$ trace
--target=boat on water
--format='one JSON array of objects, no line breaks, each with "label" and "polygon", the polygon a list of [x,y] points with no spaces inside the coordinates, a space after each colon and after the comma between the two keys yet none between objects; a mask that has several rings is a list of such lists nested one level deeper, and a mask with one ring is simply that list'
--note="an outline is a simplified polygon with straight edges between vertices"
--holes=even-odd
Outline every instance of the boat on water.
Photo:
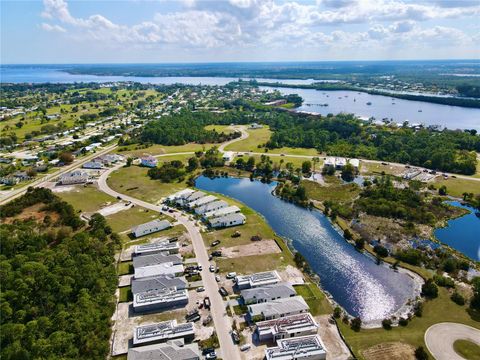
[{"label": "boat on water", "polygon": [[371,102],[367,102],[366,105],[370,105],[369,106],[373,104]]}]

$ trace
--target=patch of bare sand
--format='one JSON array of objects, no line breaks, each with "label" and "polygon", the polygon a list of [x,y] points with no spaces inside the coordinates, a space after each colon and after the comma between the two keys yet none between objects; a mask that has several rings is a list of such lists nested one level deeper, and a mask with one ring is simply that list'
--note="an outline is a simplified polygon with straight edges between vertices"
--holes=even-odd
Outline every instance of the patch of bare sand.
[{"label": "patch of bare sand", "polygon": [[324,315],[315,317],[315,319],[319,325],[319,334],[327,350],[327,360],[346,360],[352,358],[351,354],[348,348],[345,343],[342,339],[338,330],[337,326],[329,321],[330,315]]},{"label": "patch of bare sand", "polygon": [[291,265],[287,265],[285,269],[281,270],[277,270],[279,274],[283,281],[288,282],[289,282],[294,285],[303,284],[305,283],[303,273],[297,268]]},{"label": "patch of bare sand", "polygon": [[415,348],[411,345],[399,342],[391,342],[389,343],[384,343],[378,344],[366,349],[361,352],[363,356],[366,360],[414,360],[415,358],[414,352]]},{"label": "patch of bare sand", "polygon": [[12,217],[2,219],[2,223],[10,224],[17,220],[22,220],[33,219],[37,222],[43,222],[43,221],[47,215],[51,217],[52,223],[56,222],[59,218],[59,214],[55,212],[49,211],[44,211],[40,209],[46,205],[42,203],[37,204],[33,205],[22,210],[22,212]]},{"label": "patch of bare sand", "polygon": [[274,240],[263,240],[261,241],[257,241],[246,245],[242,245],[230,247],[224,248],[226,247],[221,247],[222,256],[228,258],[234,258],[247,256],[258,255],[270,254],[275,253],[281,253],[281,250],[278,246]]}]

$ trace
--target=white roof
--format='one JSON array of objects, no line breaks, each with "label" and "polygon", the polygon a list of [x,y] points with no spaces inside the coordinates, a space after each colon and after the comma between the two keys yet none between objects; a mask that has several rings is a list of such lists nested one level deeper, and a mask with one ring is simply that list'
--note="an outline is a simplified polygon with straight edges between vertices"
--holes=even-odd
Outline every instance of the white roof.
[{"label": "white roof", "polygon": [[232,213],[240,212],[240,208],[238,206],[232,205],[234,206],[230,206],[216,210],[207,212],[204,216],[205,218],[216,217],[226,215]]},{"label": "white roof", "polygon": [[152,266],[136,268],[135,269],[134,277],[138,279],[138,278],[142,278],[151,276],[166,275],[172,274],[173,275],[179,273],[183,273],[184,269],[183,264],[178,264],[176,265],[171,262],[167,263],[164,263]]}]

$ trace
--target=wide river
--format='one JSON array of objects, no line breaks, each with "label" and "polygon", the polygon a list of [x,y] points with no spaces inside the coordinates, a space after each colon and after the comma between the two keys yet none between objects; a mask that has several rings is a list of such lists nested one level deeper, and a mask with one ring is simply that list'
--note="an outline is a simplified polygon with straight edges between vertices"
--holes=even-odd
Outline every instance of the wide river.
[{"label": "wide river", "polygon": [[[344,112],[367,118],[374,117],[378,120],[385,118],[392,119],[396,122],[401,123],[406,120],[412,123],[421,123],[427,125],[438,125],[454,129],[476,129],[480,131],[480,109],[467,108],[399,99],[393,99],[388,96],[373,95],[351,91],[319,91],[311,89],[283,88],[277,88],[281,93],[296,93],[304,97],[304,105],[297,110],[323,114]],[[232,81],[237,81],[239,78],[223,77],[151,77],[117,76],[75,75],[54,68],[31,66],[0,66],[0,82],[21,83],[42,83],[47,82],[56,83],[95,82],[99,83],[129,81],[156,84],[173,84],[177,83],[197,85],[224,85]],[[289,85],[306,84],[311,84],[314,80],[284,79],[280,80],[276,79],[258,78],[257,80],[263,82],[281,82]],[[327,102],[328,106],[319,106]]]},{"label": "wide river", "polygon": [[311,267],[320,278],[322,288],[330,293],[335,301],[353,316],[360,316],[364,322],[375,323],[399,311],[409,299],[414,299],[418,290],[413,279],[405,273],[396,272],[385,266],[379,265],[371,258],[355,250],[353,246],[347,243],[322,213],[316,210],[308,210],[277,198],[271,194],[277,183],[266,184],[248,179],[230,178],[221,178],[211,179],[202,176],[197,179],[196,184],[197,188],[222,194],[237,199],[261,214],[276,233],[285,239],[306,258]]}]

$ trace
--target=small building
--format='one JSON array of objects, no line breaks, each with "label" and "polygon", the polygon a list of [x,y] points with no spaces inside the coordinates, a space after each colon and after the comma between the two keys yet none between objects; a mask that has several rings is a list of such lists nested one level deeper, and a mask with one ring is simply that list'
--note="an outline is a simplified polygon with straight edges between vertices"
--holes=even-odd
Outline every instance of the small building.
[{"label": "small building", "polygon": [[178,254],[171,254],[167,253],[160,253],[148,255],[137,256],[133,257],[133,264],[134,268],[138,268],[157,265],[159,264],[171,262],[175,265],[182,264],[182,257]]},{"label": "small building", "polygon": [[184,272],[184,268],[182,264],[174,264],[170,262],[168,263],[163,263],[155,265],[144,267],[139,267],[134,269],[134,278],[137,279],[148,277],[159,276],[164,275],[177,276],[181,276]]},{"label": "small building", "polygon": [[158,160],[154,157],[150,155],[149,155],[141,158],[141,166],[143,166],[153,168],[157,166]]},{"label": "small building", "polygon": [[134,329],[133,345],[135,346],[149,344],[159,343],[174,339],[182,338],[187,341],[191,342],[194,338],[194,326],[193,322],[178,324],[176,320],[169,320],[158,323],[147,325],[139,326]]},{"label": "small building", "polygon": [[337,169],[341,169],[346,166],[347,162],[346,158],[341,157],[337,157],[336,159],[335,157],[335,166]]},{"label": "small building", "polygon": [[277,346],[265,349],[265,360],[326,360],[327,354],[325,347],[321,339],[318,335],[308,335],[310,336],[294,337],[295,338],[277,340]]},{"label": "small building", "polygon": [[269,101],[271,102],[264,103],[264,105],[269,106],[278,106],[283,105],[287,103],[287,100],[285,99],[277,99],[279,100]]},{"label": "small building", "polygon": [[246,305],[266,302],[276,300],[276,299],[292,297],[297,295],[296,291],[290,283],[284,282],[270,285],[245,289],[241,291],[241,296],[243,300]]},{"label": "small building", "polygon": [[209,223],[212,228],[220,228],[241,225],[245,224],[246,220],[246,218],[243,214],[239,213],[234,213],[230,214],[219,217],[214,218],[209,220]]},{"label": "small building", "polygon": [[277,271],[275,270],[273,271],[261,272],[248,275],[241,275],[237,276],[234,280],[236,285],[240,290],[250,288],[265,286],[274,284],[279,283],[281,279]]},{"label": "small building", "polygon": [[305,313],[309,311],[309,307],[305,301],[302,296],[295,296],[293,297],[283,298],[267,302],[249,305],[248,310],[249,315],[251,320],[258,319],[267,320],[276,319],[292,315],[298,314]]},{"label": "small building", "polygon": [[187,306],[188,302],[188,291],[185,289],[180,290],[172,289],[167,289],[165,290],[156,290],[134,294],[133,299],[133,308],[135,312],[149,312],[151,311],[168,309]]},{"label": "small building", "polygon": [[179,252],[179,245],[177,241],[163,240],[165,241],[159,241],[147,244],[144,244],[135,246],[133,254],[135,256],[160,253],[163,252],[167,252],[171,254],[175,254]]},{"label": "small building", "polygon": [[324,166],[326,167],[328,166],[333,167],[337,166],[335,164],[335,157],[326,157],[324,162]]},{"label": "small building", "polygon": [[133,235],[137,238],[143,236],[163,230],[171,227],[172,226],[170,222],[166,220],[155,219],[155,220],[142,224],[132,227],[131,231]]},{"label": "small building", "polygon": [[79,170],[75,170],[73,171],[65,174],[59,177],[59,179],[58,183],[63,185],[67,185],[80,184],[85,183],[89,181],[89,175],[85,171]]},{"label": "small building", "polygon": [[195,190],[191,189],[184,189],[167,197],[167,201],[169,202],[173,202],[180,199],[184,199],[195,192]]},{"label": "small building", "polygon": [[228,151],[224,151],[222,157],[223,160],[227,162],[228,162],[232,161],[235,155],[234,152]]},{"label": "small building", "polygon": [[181,206],[185,206],[190,203],[199,199],[207,195],[204,192],[200,191],[193,191],[195,192],[188,194],[190,195],[183,196],[177,199],[176,201],[177,205]]},{"label": "small building", "polygon": [[235,205],[234,205],[215,210],[206,212],[203,217],[206,219],[211,218],[219,217],[227,215],[234,213],[240,213],[240,211],[241,211],[239,207]]},{"label": "small building", "polygon": [[187,344],[186,345],[182,339],[177,339],[173,340],[170,340],[165,343],[130,348],[128,351],[127,360],[151,360],[155,359],[182,360],[199,360],[201,359],[199,347],[197,343]]},{"label": "small building", "polygon": [[263,128],[263,126],[257,123],[253,123],[251,124],[250,125],[250,129],[259,129]]},{"label": "small building", "polygon": [[311,335],[317,334],[319,326],[310,313],[303,313],[301,314],[288,316],[283,318],[257,322],[256,325],[256,331],[260,342],[269,341],[275,341],[280,339]]},{"label": "small building", "polygon": [[103,166],[102,163],[94,161],[90,161],[92,162],[87,162],[82,165],[82,168],[89,169],[98,169],[96,170],[102,169]]},{"label": "small building", "polygon": [[187,206],[189,209],[193,209],[199,206],[205,205],[207,204],[218,200],[218,198],[212,195],[207,195],[198,199],[187,204]]},{"label": "small building", "polygon": [[222,200],[218,200],[196,207],[194,211],[198,215],[203,215],[209,212],[213,212],[218,210],[224,208],[228,207],[228,203]]},{"label": "small building", "polygon": [[360,163],[359,159],[350,159],[349,158],[348,163],[351,165],[357,170],[359,169]]},{"label": "small building", "polygon": [[133,294],[135,294],[155,290],[160,290],[171,289],[182,290],[188,288],[188,283],[184,277],[176,277],[172,275],[161,275],[152,277],[136,279],[132,277],[131,284],[131,290]]}]

